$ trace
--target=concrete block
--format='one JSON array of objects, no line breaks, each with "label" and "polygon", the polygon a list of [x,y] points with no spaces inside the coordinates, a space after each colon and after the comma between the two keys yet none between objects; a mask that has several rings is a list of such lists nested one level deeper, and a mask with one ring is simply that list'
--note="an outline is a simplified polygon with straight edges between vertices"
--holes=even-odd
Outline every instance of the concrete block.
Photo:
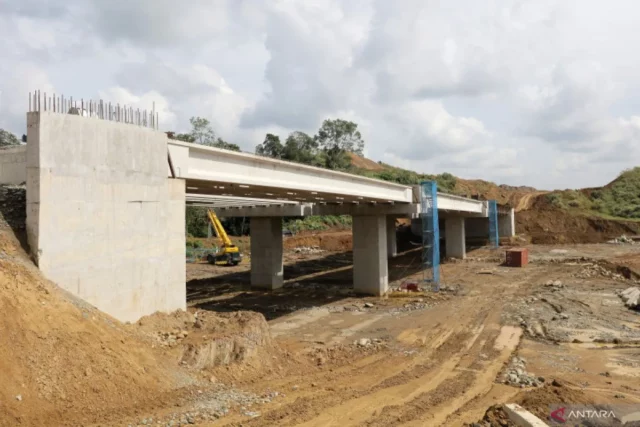
[{"label": "concrete block", "polygon": [[548,427],[548,425],[537,417],[517,404],[505,404],[504,408],[510,420],[515,424],[520,427]]},{"label": "concrete block", "polygon": [[361,216],[353,217],[352,227],[353,233],[353,264],[354,290],[358,293],[373,295],[384,295],[388,289],[387,239],[387,224],[385,214],[376,216]]}]

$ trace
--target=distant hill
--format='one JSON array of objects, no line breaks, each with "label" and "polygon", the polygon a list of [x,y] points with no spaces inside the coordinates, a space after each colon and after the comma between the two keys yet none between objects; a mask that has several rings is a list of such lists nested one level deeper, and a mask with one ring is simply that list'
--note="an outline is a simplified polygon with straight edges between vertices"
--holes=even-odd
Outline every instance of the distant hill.
[{"label": "distant hill", "polygon": [[599,242],[625,234],[640,234],[640,167],[625,171],[617,178],[603,187],[557,191],[540,191],[530,187],[517,187],[501,185],[478,179],[470,180],[462,179],[448,173],[435,175],[423,174],[374,161],[351,154],[353,171],[362,175],[408,185],[414,185],[426,180],[436,180],[440,191],[481,200],[496,200],[499,204],[513,207],[516,211],[516,230],[518,234],[528,235],[535,243],[574,243]]}]

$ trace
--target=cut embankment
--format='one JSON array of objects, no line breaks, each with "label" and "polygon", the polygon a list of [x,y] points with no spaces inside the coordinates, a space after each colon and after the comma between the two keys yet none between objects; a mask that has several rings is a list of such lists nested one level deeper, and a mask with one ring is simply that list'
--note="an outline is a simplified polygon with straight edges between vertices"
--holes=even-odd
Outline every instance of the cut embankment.
[{"label": "cut embankment", "polygon": [[36,267],[30,262],[11,233],[0,230],[0,379],[0,425],[82,425],[109,420],[161,404],[166,392],[191,383],[191,378],[178,370],[174,362],[157,354],[134,333],[127,331],[122,324],[70,295],[43,278]]}]

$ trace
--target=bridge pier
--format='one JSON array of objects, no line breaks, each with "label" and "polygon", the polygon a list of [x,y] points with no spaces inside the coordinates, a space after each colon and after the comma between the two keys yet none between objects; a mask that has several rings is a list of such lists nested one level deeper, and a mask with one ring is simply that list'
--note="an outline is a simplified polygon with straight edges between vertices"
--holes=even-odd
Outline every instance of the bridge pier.
[{"label": "bridge pier", "polygon": [[498,228],[500,237],[511,237],[515,236],[515,212],[513,208],[511,208],[508,214],[504,215],[498,215]]},{"label": "bridge pier", "polygon": [[465,232],[465,217],[452,216],[445,219],[445,233],[446,255],[448,257],[463,259],[467,258],[466,257]]},{"label": "bridge pier", "polygon": [[354,289],[356,293],[374,295],[382,295],[386,293],[388,288],[387,233],[388,221],[386,215],[374,215],[370,216],[354,216],[352,224],[353,240],[353,277]]},{"label": "bridge pier", "polygon": [[396,221],[396,216],[386,215],[386,223],[387,231],[386,229],[387,237],[387,255],[389,258],[393,258],[397,256],[397,244]]},{"label": "bridge pier", "polygon": [[272,290],[283,287],[283,252],[282,217],[253,217],[250,224],[251,234],[251,286],[257,288]]}]

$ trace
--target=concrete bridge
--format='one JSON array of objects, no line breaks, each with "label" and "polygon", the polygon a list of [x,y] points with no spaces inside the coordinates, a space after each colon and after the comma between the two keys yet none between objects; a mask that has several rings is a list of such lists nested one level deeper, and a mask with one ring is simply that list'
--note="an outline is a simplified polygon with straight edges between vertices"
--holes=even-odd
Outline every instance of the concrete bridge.
[{"label": "concrete bridge", "polygon": [[[395,221],[397,217],[420,218],[419,192],[417,188],[294,163],[171,140],[157,130],[122,122],[46,111],[27,113],[27,145],[0,154],[0,175],[3,183],[15,182],[25,175],[27,184],[27,234],[33,257],[47,278],[120,320],[131,321],[156,311],[169,311],[186,308],[185,239],[185,204],[215,207],[220,216],[251,216],[251,285],[259,288],[276,289],[283,285],[282,216],[353,215],[353,233],[354,287],[357,292],[380,295],[386,292],[388,284],[387,258],[396,254]],[[439,213],[445,222],[446,255],[463,258],[465,254],[465,234],[472,232],[488,233],[488,203],[445,194],[438,194]],[[513,210],[500,217],[501,235],[513,235]]]}]

